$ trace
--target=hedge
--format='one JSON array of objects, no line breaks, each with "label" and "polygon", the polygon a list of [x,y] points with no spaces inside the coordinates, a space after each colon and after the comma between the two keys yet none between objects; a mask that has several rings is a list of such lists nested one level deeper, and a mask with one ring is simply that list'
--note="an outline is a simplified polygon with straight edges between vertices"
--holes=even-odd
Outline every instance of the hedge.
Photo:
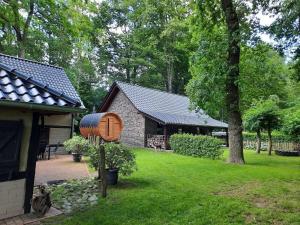
[{"label": "hedge", "polygon": [[221,148],[222,143],[219,139],[209,136],[200,135],[184,134],[175,134],[170,137],[169,143],[171,147],[171,148],[174,152],[179,154],[197,157],[202,157],[214,159],[218,158],[223,154],[223,150]]}]

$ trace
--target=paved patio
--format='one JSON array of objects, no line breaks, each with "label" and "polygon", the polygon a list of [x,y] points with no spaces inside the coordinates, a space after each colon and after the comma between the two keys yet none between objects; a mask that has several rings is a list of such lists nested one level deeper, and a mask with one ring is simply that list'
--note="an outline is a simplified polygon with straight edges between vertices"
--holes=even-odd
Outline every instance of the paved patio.
[{"label": "paved patio", "polygon": [[49,211],[42,217],[39,217],[37,214],[33,213],[22,215],[14,217],[1,220],[0,221],[0,225],[30,225],[39,225],[43,223],[39,222],[44,219],[60,215],[63,213],[59,210],[53,207],[51,207]]},{"label": "paved patio", "polygon": [[37,161],[36,168],[35,181],[35,185],[44,184],[50,181],[66,180],[82,178],[90,176],[87,166],[86,162],[83,161],[78,163],[79,162],[73,162],[72,155],[56,155],[54,158],[54,156],[49,160],[41,160]]}]

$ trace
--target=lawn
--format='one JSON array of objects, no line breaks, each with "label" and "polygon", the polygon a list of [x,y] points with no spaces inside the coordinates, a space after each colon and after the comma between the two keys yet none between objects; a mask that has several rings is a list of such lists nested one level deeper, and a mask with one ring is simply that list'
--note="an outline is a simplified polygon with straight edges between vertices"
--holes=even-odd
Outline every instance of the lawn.
[{"label": "lawn", "polygon": [[300,224],[300,158],[292,158],[276,156],[267,156],[265,152],[257,156],[252,150],[245,151],[246,165],[231,165],[224,162],[228,152],[224,152],[224,158],[220,160],[213,160],[189,157],[178,155],[172,153],[158,152],[142,149],[134,149],[137,157],[138,169],[131,177],[121,177],[118,187],[109,188],[109,195],[105,200],[101,199],[97,205],[82,212],[77,212],[72,215],[59,217],[53,222],[58,225],[58,218],[64,224],[96,225],[105,224],[111,225],[116,224],[138,225],[145,224],[153,225],[158,224],[193,224],[197,225],[204,224],[293,224]]}]

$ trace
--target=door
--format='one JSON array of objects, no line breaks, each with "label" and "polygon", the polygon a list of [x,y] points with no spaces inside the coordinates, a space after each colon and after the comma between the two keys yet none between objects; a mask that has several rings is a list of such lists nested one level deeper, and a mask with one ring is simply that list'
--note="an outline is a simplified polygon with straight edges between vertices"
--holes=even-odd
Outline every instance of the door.
[{"label": "door", "polygon": [[23,126],[22,121],[0,121],[0,181],[4,181],[11,180],[14,172],[18,172],[19,170],[19,160],[22,137]]}]

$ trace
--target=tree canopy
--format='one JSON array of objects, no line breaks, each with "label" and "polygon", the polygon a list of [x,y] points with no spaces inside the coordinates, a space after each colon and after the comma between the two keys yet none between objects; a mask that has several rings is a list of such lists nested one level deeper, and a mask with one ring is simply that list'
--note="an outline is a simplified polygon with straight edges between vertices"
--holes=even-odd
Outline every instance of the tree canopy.
[{"label": "tree canopy", "polygon": [[[279,98],[278,106],[282,111],[299,105],[300,100],[299,57],[299,15],[300,9],[298,0],[289,0],[273,1],[269,0],[253,1],[216,0],[211,1],[165,0],[109,0],[97,1],[75,0],[10,0],[0,0],[0,53],[19,56],[63,67],[80,95],[84,103],[90,112],[100,104],[110,84],[114,81],[118,80],[189,96],[192,108],[202,108],[215,118],[226,122],[235,121],[236,129],[241,136],[242,127],[242,115],[250,110],[258,101],[268,101],[270,96],[275,95]],[[260,25],[260,13],[274,17],[274,21],[269,25]],[[261,37],[262,32],[269,34],[274,41],[268,43],[264,42]],[[292,118],[292,113],[286,113]]]}]

